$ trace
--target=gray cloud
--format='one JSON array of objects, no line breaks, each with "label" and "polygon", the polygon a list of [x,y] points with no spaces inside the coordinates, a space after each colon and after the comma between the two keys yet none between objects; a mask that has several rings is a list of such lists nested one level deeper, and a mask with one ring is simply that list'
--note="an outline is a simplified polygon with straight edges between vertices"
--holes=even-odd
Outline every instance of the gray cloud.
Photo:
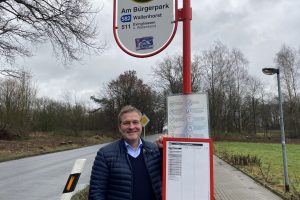
[{"label": "gray cloud", "polygon": [[[231,0],[227,1],[219,0],[192,0],[191,4],[193,9],[192,32],[192,54],[199,53],[203,50],[208,49],[213,43],[218,40],[222,42],[230,48],[237,48],[241,50],[249,61],[249,72],[267,82],[275,82],[272,77],[267,77],[261,74],[261,67],[273,65],[273,60],[275,55],[279,50],[282,44],[284,43],[294,48],[298,48],[300,44],[300,17],[298,13],[300,6],[300,1],[296,0]],[[151,67],[168,55],[182,52],[182,29],[181,22],[179,22],[177,33],[172,42],[164,51],[157,55],[150,58],[141,59],[130,56],[120,50],[113,38],[112,25],[112,1],[109,0],[95,1],[102,9],[98,17],[101,34],[100,41],[106,40],[109,48],[99,56],[86,56],[81,63],[75,63],[68,68],[64,68],[61,63],[57,61],[51,52],[51,48],[46,44],[36,48],[34,57],[19,61],[19,64],[28,67],[33,74],[35,82],[38,86],[39,96],[48,96],[55,99],[61,99],[64,93],[68,91],[79,100],[88,102],[91,95],[99,94],[104,84],[115,78],[120,74],[127,70],[136,70],[139,77],[143,78],[147,82],[152,82]]]}]

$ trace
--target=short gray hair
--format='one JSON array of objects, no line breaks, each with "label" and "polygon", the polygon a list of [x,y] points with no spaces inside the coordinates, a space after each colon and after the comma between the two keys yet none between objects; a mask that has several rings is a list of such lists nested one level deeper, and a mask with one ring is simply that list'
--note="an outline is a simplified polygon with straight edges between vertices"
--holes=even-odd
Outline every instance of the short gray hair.
[{"label": "short gray hair", "polygon": [[142,114],[140,110],[130,105],[125,105],[127,106],[124,106],[121,110],[118,115],[118,124],[121,124],[122,120],[121,122],[121,116],[126,113],[135,112],[140,116],[141,119],[142,115]]}]

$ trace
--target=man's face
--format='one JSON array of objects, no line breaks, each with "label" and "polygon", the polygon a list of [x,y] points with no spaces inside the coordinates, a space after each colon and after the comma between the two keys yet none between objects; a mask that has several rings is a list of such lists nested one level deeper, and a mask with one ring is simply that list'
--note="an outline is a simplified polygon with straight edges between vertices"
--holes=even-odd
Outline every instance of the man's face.
[{"label": "man's face", "polygon": [[119,124],[119,130],[122,136],[128,144],[129,144],[135,147],[138,145],[139,140],[142,130],[142,126],[140,120],[141,118],[138,113],[134,112],[127,112],[129,113],[125,113],[120,117],[121,119],[121,124]]}]

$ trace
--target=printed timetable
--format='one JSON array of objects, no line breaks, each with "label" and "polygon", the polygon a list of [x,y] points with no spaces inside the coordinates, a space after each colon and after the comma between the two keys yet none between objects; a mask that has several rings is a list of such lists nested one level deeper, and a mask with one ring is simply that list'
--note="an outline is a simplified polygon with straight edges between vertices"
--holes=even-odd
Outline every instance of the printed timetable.
[{"label": "printed timetable", "polygon": [[178,140],[175,140],[172,138],[168,138],[165,145],[164,151],[166,151],[164,155],[164,196],[163,200],[211,200],[213,196],[213,187],[212,172],[213,168],[212,163],[212,145],[209,139],[204,139],[201,143],[201,139],[183,138],[174,138]]}]

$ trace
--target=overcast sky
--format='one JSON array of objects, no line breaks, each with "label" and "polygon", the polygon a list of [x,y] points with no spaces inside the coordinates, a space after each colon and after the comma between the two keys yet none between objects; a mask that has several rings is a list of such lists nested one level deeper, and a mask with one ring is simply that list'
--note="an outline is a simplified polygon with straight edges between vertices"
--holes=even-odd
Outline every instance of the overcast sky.
[{"label": "overcast sky", "polygon": [[[242,51],[249,62],[249,73],[259,78],[265,83],[276,84],[275,79],[271,77],[262,74],[261,68],[267,66],[272,66],[275,55],[283,44],[285,44],[293,48],[298,49],[300,45],[300,13],[299,15],[300,4],[300,0],[191,0],[191,5],[193,10],[192,29],[192,54],[200,54],[201,51],[209,49],[215,41],[220,41],[230,49],[236,48]],[[113,9],[113,0],[94,0],[96,6],[102,5],[103,8],[98,17],[98,24],[101,34],[99,41],[107,41],[108,47],[100,56],[86,56],[81,63],[77,63],[66,69],[53,55],[50,47],[46,45],[41,46],[34,50],[35,56],[18,61],[18,64],[30,70],[38,90],[38,96],[47,96],[57,100],[62,100],[67,93],[73,100],[88,102],[91,95],[99,95],[105,84],[127,70],[135,70],[140,78],[149,83],[153,77],[151,69],[155,64],[159,62],[168,55],[181,54],[182,46],[182,27],[180,21],[175,37],[169,46],[159,54],[149,58],[138,58],[132,57],[123,52],[117,45],[114,39],[112,27]],[[180,8],[183,0],[179,0]]]}]

